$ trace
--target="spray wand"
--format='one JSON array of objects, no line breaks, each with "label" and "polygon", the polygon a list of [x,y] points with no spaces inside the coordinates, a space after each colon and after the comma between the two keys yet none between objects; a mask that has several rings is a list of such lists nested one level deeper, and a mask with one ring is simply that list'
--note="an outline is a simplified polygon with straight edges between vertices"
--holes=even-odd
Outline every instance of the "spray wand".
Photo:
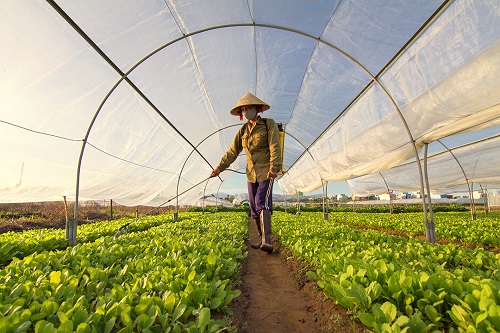
[{"label": "spray wand", "polygon": [[[185,193],[196,187],[209,179],[213,176],[209,176],[198,183],[185,190],[158,206],[145,213],[145,215],[149,214],[173,200]],[[127,232],[127,226],[135,222],[140,218],[136,217],[135,219],[121,226],[115,234],[114,237],[117,238],[123,234]],[[238,170],[228,169],[223,170],[225,171],[229,171],[242,174],[246,174],[244,172],[236,171]]]},{"label": "spray wand", "polygon": [[[168,200],[163,203],[160,205],[146,212],[145,215],[147,215],[158,209],[176,198],[196,187],[202,183],[206,181],[212,177],[210,177],[203,179],[203,180],[187,189]],[[115,234],[114,237],[117,238],[121,235],[127,232],[127,227],[131,224],[135,222],[140,218],[136,217],[135,219],[121,226]]]}]

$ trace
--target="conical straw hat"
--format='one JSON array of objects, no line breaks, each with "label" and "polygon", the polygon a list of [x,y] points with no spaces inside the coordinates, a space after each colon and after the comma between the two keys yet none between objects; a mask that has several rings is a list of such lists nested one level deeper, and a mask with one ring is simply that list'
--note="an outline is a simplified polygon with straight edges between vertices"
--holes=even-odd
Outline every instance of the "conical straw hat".
[{"label": "conical straw hat", "polygon": [[262,111],[267,111],[270,107],[269,105],[258,98],[249,92],[247,92],[236,104],[231,110],[230,113],[233,115],[238,115],[239,111],[240,111],[240,107],[250,105],[262,105]]}]

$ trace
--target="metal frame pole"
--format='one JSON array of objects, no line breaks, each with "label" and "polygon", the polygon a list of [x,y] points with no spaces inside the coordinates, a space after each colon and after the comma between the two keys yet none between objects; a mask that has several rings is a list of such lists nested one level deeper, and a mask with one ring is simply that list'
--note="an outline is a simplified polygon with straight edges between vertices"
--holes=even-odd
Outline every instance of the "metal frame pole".
[{"label": "metal frame pole", "polygon": [[424,175],[426,187],[426,192],[424,195],[423,201],[425,204],[425,196],[427,196],[428,204],[428,209],[429,215],[428,217],[427,209],[424,209],[425,215],[426,239],[428,242],[435,243],[436,241],[436,236],[434,220],[432,206],[430,189],[428,176],[427,163],[428,143],[425,143],[424,150]]},{"label": "metal frame pole", "polygon": [[327,185],[328,183],[327,180],[323,187],[323,214],[324,220],[328,220],[328,206],[327,189]]}]

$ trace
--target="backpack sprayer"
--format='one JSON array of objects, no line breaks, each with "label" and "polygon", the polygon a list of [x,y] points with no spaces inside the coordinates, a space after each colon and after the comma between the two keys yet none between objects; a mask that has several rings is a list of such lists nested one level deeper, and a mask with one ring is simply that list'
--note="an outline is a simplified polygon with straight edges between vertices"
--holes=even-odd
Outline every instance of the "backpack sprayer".
[{"label": "backpack sprayer", "polygon": [[279,170],[278,174],[284,175],[286,172],[284,168],[284,150],[285,130],[285,125],[282,123],[278,123],[277,125],[279,133],[279,138],[280,152],[281,166],[281,170]]}]

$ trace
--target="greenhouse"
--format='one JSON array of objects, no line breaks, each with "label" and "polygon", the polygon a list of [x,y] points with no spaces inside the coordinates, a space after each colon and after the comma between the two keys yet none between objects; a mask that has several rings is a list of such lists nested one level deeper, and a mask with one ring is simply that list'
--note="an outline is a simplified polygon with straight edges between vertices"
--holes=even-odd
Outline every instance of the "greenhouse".
[{"label": "greenhouse", "polygon": [[[483,229],[483,220],[475,222],[476,210],[464,223],[478,235],[445,235],[433,213],[431,194],[500,190],[500,5],[498,0],[403,0],[377,1],[361,0],[303,1],[291,0],[134,1],[6,0],[0,2],[0,203],[49,202],[67,200],[75,204],[65,232],[55,237],[47,251],[73,248],[77,257],[105,250],[97,245],[121,225],[111,223],[108,231],[91,232],[87,225],[79,225],[79,202],[108,199],[125,206],[204,205],[219,206],[212,193],[224,192],[224,181],[236,173],[244,179],[247,157],[243,153],[219,177],[209,177],[245,122],[229,112],[244,93],[250,92],[271,106],[261,115],[278,123],[282,136],[283,167],[276,180],[284,196],[323,190],[329,183],[346,182],[353,196],[413,191],[421,193],[421,213],[412,217],[419,232],[401,228],[423,259],[439,239],[498,248],[498,217],[487,217],[490,229]],[[388,276],[390,270],[403,282],[412,278],[433,285],[432,297],[422,290],[418,297],[406,289],[400,296],[377,289],[382,277],[371,281],[352,272],[368,257],[343,265],[344,273],[330,271],[305,250],[311,245],[297,238],[299,232],[319,238],[319,233],[348,236],[376,243],[382,238],[333,228],[338,216],[311,215],[308,227],[300,227],[300,215],[277,211],[275,235],[294,255],[319,266],[309,274],[345,308],[354,309],[361,321],[375,331],[417,331],[421,321],[428,331],[444,329],[484,332],[500,331],[499,255],[488,251],[463,260],[469,263],[458,278],[447,277],[441,286],[430,272],[406,273],[381,259],[360,270],[378,269]],[[101,317],[66,324],[60,310],[26,319],[33,306],[13,302],[9,308],[1,294],[0,331],[51,331],[117,332],[127,327],[156,332],[170,327],[158,316],[150,323],[152,304],[158,302],[155,312],[175,313],[178,320],[197,317],[197,329],[182,326],[185,331],[202,332],[216,331],[220,323],[210,326],[210,311],[219,308],[213,304],[183,312],[178,296],[164,295],[122,303],[116,307],[136,307],[136,318],[109,315],[117,308],[100,311]],[[237,244],[207,252],[191,243],[184,245],[202,256],[208,268],[225,278],[234,273],[233,264],[221,265],[222,258],[245,259]],[[182,215],[174,211],[172,230],[160,230],[175,239],[196,229],[202,242],[219,242],[203,234],[215,228],[207,213],[188,215],[193,225],[181,231]],[[2,280],[15,271],[8,263],[19,261],[29,266],[24,256],[51,261],[46,252],[11,249],[15,239],[1,249]],[[233,240],[246,234],[232,219],[247,223],[245,214],[216,217],[234,233],[225,235]],[[69,290],[77,284],[63,267],[47,275],[47,287],[67,281]],[[154,239],[154,228],[167,228],[151,217],[146,221],[134,219],[137,230]],[[237,294],[224,284],[214,289],[221,307],[226,307]],[[357,288],[367,290],[367,300],[357,304],[348,293]],[[95,310],[105,303],[79,299],[70,312],[87,303]],[[443,250],[458,266],[459,246]],[[108,290],[101,278],[84,288]],[[198,281],[198,276],[185,271],[181,280]],[[357,248],[346,239],[339,252]],[[480,291],[465,295],[473,286],[459,283],[475,282]],[[372,220],[372,227],[388,228],[384,221]],[[440,291],[460,290],[445,300]],[[324,254],[325,261],[340,260],[337,254]],[[60,298],[38,302],[49,308]],[[380,327],[375,322],[384,323],[380,314],[385,312],[388,326]],[[127,267],[114,273],[125,280]],[[113,295],[128,295],[124,289],[113,289]],[[16,290],[31,291],[32,285],[24,284]],[[20,306],[17,323],[12,304]],[[416,237],[423,237],[422,246],[413,244]],[[143,245],[129,233],[130,243]],[[332,238],[315,240],[327,246]],[[393,250],[403,245],[391,240]],[[483,299],[471,305],[480,292]],[[419,297],[430,301],[416,305]],[[349,228],[362,222],[351,220]],[[342,281],[327,280],[338,275]],[[374,301],[382,294],[386,301]]]}]

